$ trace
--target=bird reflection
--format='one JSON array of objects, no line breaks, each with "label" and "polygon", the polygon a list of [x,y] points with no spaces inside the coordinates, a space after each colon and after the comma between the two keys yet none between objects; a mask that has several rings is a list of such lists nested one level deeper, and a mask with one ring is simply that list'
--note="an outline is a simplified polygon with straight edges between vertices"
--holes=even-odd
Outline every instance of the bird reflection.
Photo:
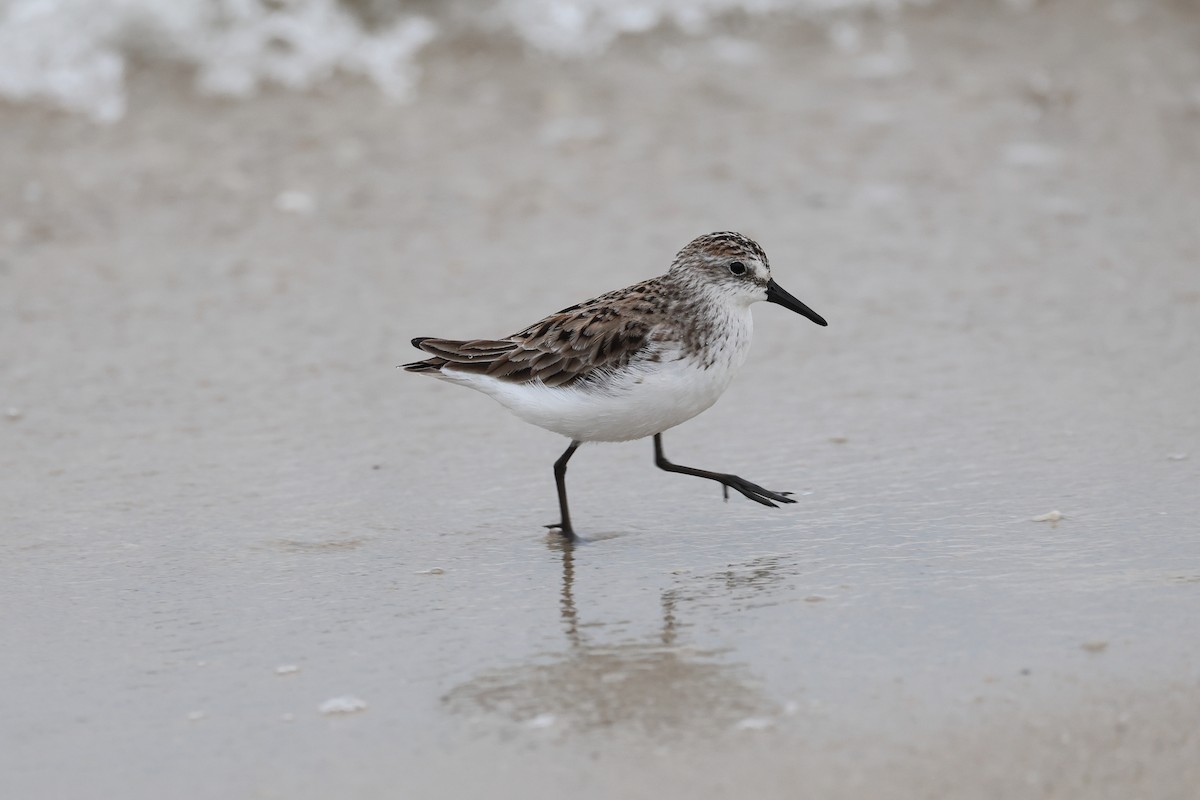
[{"label": "bird reflection", "polygon": [[490,669],[449,691],[442,701],[454,713],[496,715],[514,722],[578,731],[620,727],[656,734],[671,731],[726,727],[769,708],[770,704],[747,680],[742,668],[720,660],[721,653],[694,649],[681,643],[676,591],[671,588],[660,593],[658,632],[650,640],[610,643],[600,641],[604,623],[581,623],[575,595],[575,561],[578,545],[559,536],[547,540],[552,553],[560,555],[562,567],[560,614],[567,645],[565,650],[540,656],[518,665]]}]

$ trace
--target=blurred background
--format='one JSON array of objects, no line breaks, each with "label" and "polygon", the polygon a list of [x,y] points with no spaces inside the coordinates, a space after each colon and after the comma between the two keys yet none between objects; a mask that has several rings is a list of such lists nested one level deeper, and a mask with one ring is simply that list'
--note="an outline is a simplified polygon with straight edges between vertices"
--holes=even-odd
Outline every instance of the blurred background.
[{"label": "blurred background", "polygon": [[[1,795],[16,797],[670,797],[939,797],[1195,797],[1200,746],[1200,538],[1200,7],[1181,0],[480,0],[0,0],[0,575]],[[571,462],[572,511],[585,542],[566,547],[541,527],[557,517],[551,464],[565,445],[473,392],[402,373],[412,336],[499,337],[569,304],[659,273],[694,235],[732,228],[762,242],[778,282],[831,322],[824,330],[770,306],[757,308],[754,352],[718,406],[666,435],[671,458],[797,492],[796,506],[768,510],[654,469],[649,442],[584,448]]]},{"label": "blurred background", "polygon": [[[909,0],[700,0],[593,2],[582,0],[415,1],[387,0],[186,0],[170,3],[136,0],[4,0],[3,94],[16,100],[39,99],[109,122],[122,118],[128,106],[127,77],[136,65],[180,64],[194,69],[197,90],[216,96],[249,97],[267,83],[305,90],[339,72],[364,77],[394,100],[411,100],[420,70],[420,51],[431,43],[474,36],[520,43],[534,51],[568,58],[598,57],[624,34],[642,34],[664,28],[697,36],[713,35],[714,24],[735,15],[751,18],[774,14],[821,16],[823,25],[830,25],[830,12],[865,11],[894,14],[905,5],[927,5]],[[829,34],[841,49],[858,50],[861,31],[850,21],[838,19]],[[715,46],[729,61],[753,60],[753,43],[719,40]],[[899,64],[880,62],[866,69],[882,73],[897,70]],[[1117,12],[1131,19],[1141,14],[1140,6],[1132,5]],[[1033,3],[1013,0],[1012,9],[1028,9]],[[891,45],[897,56],[905,43],[898,36]]]}]

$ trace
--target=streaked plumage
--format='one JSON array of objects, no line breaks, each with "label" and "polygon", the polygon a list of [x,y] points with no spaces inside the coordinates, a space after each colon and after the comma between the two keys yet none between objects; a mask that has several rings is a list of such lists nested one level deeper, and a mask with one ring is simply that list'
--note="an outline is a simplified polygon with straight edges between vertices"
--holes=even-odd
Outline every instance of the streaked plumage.
[{"label": "streaked plumage", "polygon": [[[621,441],[654,436],[661,454],[660,434],[709,408],[722,394],[748,354],[753,328],[749,305],[762,299],[780,303],[824,326],[826,322],[772,281],[766,255],[756,242],[738,233],[722,232],[696,238],[677,254],[670,270],[663,275],[567,308],[509,336],[498,339],[454,340],[420,336],[411,342],[431,358],[405,365],[405,369],[459,383],[492,396],[524,420],[571,438],[572,442]],[[792,502],[785,496],[742,482],[758,492],[721,480],[759,503]],[[570,534],[563,484],[559,480],[564,532]]]}]

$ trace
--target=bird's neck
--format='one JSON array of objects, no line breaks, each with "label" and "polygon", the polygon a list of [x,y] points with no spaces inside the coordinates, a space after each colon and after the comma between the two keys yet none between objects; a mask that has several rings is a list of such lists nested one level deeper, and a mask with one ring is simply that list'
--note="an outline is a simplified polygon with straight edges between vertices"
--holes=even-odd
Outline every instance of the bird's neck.
[{"label": "bird's neck", "polygon": [[672,317],[681,321],[676,332],[685,354],[707,369],[715,366],[738,368],[744,361],[752,339],[753,323],[749,305],[703,284],[689,282],[678,287]]}]

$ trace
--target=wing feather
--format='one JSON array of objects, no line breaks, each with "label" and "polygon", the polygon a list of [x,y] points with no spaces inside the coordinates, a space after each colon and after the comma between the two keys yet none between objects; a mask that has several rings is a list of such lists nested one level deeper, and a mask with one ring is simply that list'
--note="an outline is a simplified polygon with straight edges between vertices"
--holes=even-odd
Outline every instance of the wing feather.
[{"label": "wing feather", "polygon": [[415,338],[412,344],[434,357],[405,367],[413,371],[439,371],[443,368],[476,373],[515,383],[538,381],[548,386],[569,386],[598,379],[646,355],[664,318],[665,296],[658,278],[623,290],[610,293],[551,315],[509,337],[495,340],[453,340],[433,338]]}]

